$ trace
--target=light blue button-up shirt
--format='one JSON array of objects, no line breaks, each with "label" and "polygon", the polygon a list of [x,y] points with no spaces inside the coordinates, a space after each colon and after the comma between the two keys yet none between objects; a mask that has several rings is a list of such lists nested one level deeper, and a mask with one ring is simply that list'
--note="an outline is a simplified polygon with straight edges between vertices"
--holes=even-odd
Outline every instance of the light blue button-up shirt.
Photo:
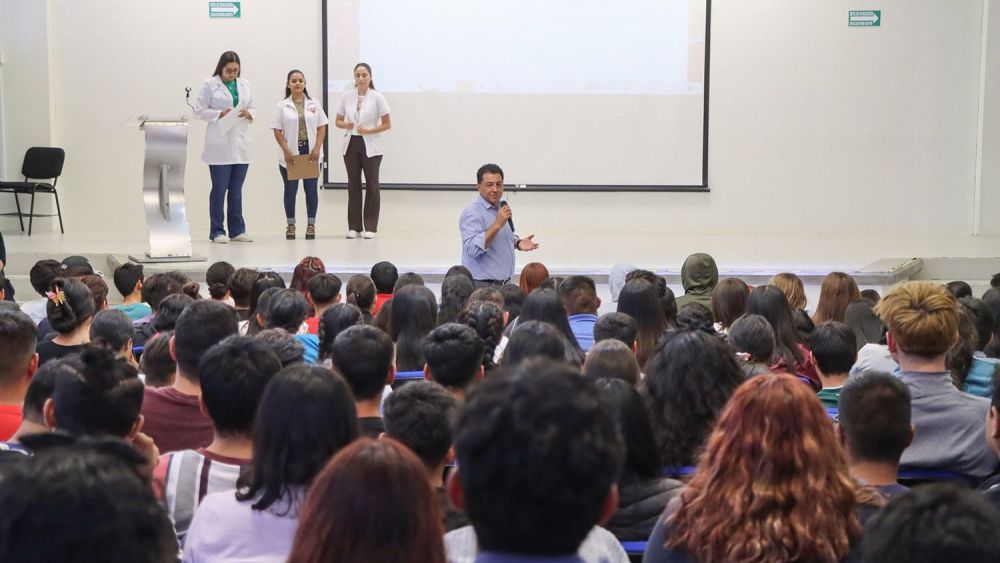
[{"label": "light blue button-up shirt", "polygon": [[499,208],[492,205],[480,195],[463,210],[460,220],[460,229],[463,247],[462,256],[462,265],[469,269],[474,280],[507,280],[513,276],[515,264],[515,245],[518,238],[508,224],[504,224],[487,248],[486,243],[486,229],[495,222]]}]

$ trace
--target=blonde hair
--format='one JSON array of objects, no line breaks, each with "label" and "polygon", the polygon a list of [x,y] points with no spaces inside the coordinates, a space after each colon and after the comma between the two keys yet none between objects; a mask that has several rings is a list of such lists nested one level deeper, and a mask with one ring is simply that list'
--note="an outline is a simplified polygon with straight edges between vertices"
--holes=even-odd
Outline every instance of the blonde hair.
[{"label": "blonde hair", "polygon": [[769,280],[768,284],[776,287],[781,290],[786,297],[792,309],[804,309],[807,303],[802,280],[795,274],[787,272],[783,272],[775,275]]},{"label": "blonde hair", "polygon": [[901,351],[908,354],[925,357],[935,357],[946,353],[952,345],[958,332],[958,312],[956,300],[943,286],[928,281],[911,281],[894,288],[876,306],[874,311],[882,320]]}]

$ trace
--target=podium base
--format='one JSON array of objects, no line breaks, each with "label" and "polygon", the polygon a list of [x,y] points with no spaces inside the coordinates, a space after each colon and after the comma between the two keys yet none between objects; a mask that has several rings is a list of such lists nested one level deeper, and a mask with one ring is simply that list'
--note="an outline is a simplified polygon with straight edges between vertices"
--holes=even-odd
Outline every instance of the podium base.
[{"label": "podium base", "polygon": [[162,263],[175,263],[198,262],[207,262],[207,257],[195,254],[188,256],[169,256],[155,257],[151,256],[147,253],[142,255],[128,255],[129,260],[139,264]]}]

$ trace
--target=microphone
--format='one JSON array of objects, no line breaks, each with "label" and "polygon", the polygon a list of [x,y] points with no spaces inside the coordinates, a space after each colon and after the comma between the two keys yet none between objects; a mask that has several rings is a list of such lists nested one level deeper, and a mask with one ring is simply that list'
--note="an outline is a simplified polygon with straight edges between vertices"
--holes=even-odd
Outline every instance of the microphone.
[{"label": "microphone", "polygon": [[193,110],[195,110],[193,106],[190,102],[190,97],[191,87],[185,87],[186,96],[185,97],[186,104]]},{"label": "microphone", "polygon": [[[512,218],[509,217],[507,221],[513,233],[515,230]],[[503,208],[508,206],[508,204],[505,200],[501,200],[499,203],[500,208]]]}]

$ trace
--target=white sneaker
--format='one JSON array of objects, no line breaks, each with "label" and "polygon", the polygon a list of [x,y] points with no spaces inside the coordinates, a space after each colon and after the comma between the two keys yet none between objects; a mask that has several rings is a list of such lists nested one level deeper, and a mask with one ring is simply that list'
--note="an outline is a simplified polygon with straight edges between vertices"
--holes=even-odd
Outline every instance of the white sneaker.
[{"label": "white sneaker", "polygon": [[219,235],[211,239],[211,242],[219,244],[226,244],[231,241],[230,240],[227,236],[223,234],[224,235]]},{"label": "white sneaker", "polygon": [[349,230],[346,235],[347,240],[348,239],[356,239],[358,236],[358,232],[354,230]]},{"label": "white sneaker", "polygon": [[245,243],[253,242],[253,240],[247,233],[243,233],[229,239],[233,242],[247,242]]},{"label": "white sneaker", "polygon": [[364,239],[374,239],[376,234],[375,232],[367,231],[363,231],[362,235]]}]

